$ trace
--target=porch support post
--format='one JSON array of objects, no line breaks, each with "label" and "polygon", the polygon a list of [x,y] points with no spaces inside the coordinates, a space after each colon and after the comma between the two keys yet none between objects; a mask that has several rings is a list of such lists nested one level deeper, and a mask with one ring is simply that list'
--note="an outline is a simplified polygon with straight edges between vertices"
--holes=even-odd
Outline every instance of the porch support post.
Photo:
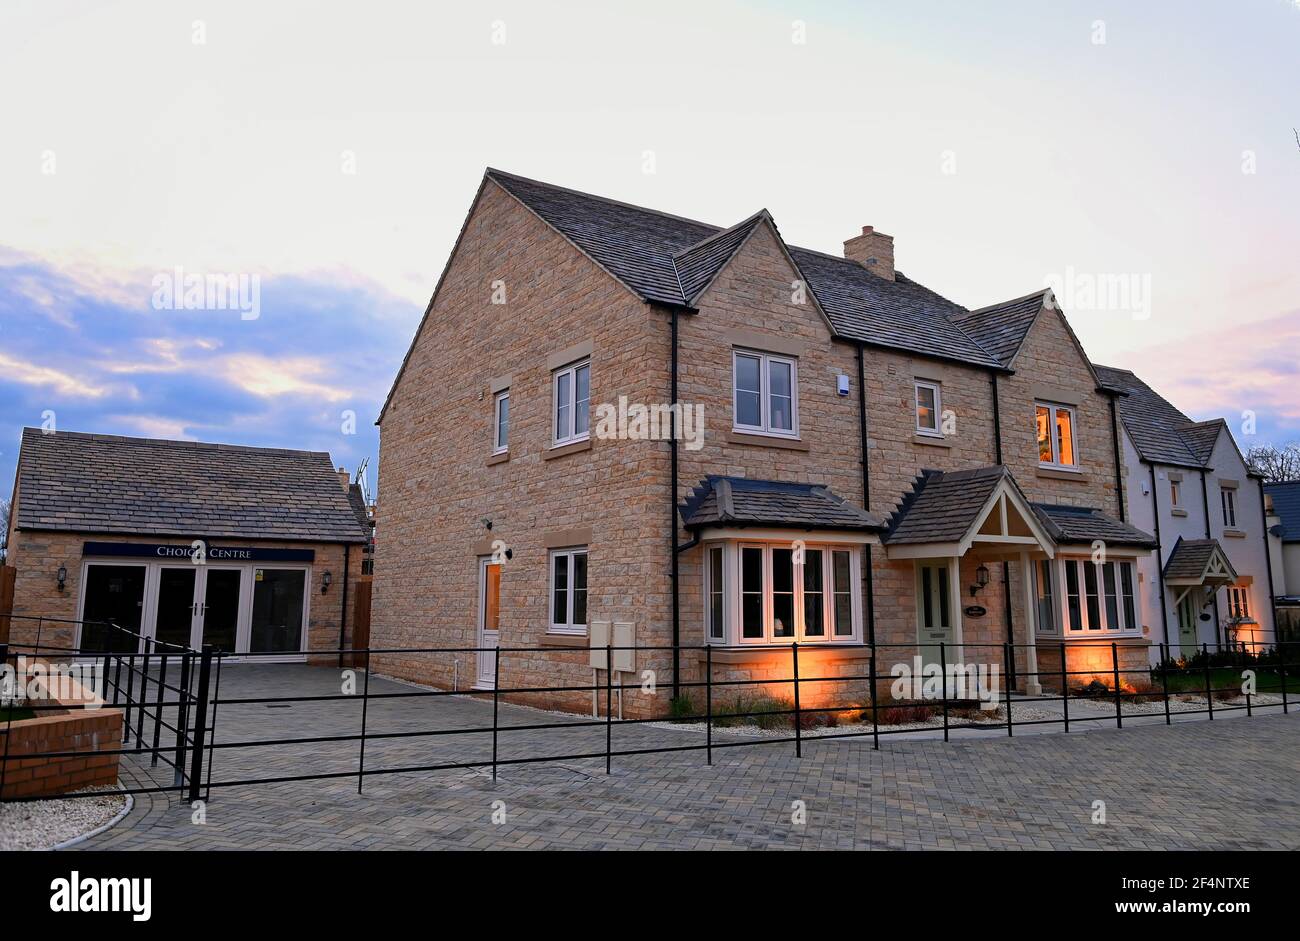
[{"label": "porch support post", "polygon": [[1037,622],[1036,599],[1034,595],[1032,565],[1028,552],[1022,551],[1019,557],[1025,608],[1026,658],[1026,675],[1024,679],[1024,688],[1027,696],[1041,696],[1042,690],[1038,675],[1038,665],[1036,651]]},{"label": "porch support post", "polygon": [[962,615],[963,593],[960,576],[960,569],[961,561],[960,557],[952,557],[948,559],[949,581],[949,603],[953,626],[953,639],[956,646],[956,661],[965,664],[966,660],[963,644],[963,619]]}]

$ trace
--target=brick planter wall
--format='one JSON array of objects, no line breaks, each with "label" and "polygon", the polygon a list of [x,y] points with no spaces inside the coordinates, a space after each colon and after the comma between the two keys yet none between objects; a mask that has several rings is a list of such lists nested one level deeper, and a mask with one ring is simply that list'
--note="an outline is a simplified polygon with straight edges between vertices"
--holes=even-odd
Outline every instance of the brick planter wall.
[{"label": "brick planter wall", "polygon": [[42,700],[43,704],[67,705],[65,709],[38,712],[36,717],[0,725],[0,755],[7,755],[0,800],[16,797],[55,795],[90,787],[110,787],[118,781],[118,754],[112,754],[57,758],[42,757],[53,753],[115,751],[122,746],[123,710],[103,707],[103,701],[97,697],[86,698],[82,686],[65,677],[51,699]]}]

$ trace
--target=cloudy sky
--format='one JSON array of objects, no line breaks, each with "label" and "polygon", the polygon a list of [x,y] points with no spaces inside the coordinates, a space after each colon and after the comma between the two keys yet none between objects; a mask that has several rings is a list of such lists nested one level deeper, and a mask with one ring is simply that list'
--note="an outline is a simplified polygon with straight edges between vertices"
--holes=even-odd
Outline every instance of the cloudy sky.
[{"label": "cloudy sky", "polygon": [[[1054,283],[1081,339],[1096,361],[1135,369],[1195,417],[1257,415],[1257,435],[1242,444],[1300,439],[1296,355],[1300,339],[1300,6],[1293,0],[1228,2],[797,2],[513,3],[71,2],[8,0],[0,14],[0,489],[8,494],[20,427],[53,420],[59,428],[330,450],[348,468],[377,451],[375,417],[486,165],[725,225],[768,207],[789,242],[834,253],[866,223],[894,235],[899,269],[968,307],[982,306]],[[156,304],[157,278],[180,272],[257,277],[257,316]]]}]

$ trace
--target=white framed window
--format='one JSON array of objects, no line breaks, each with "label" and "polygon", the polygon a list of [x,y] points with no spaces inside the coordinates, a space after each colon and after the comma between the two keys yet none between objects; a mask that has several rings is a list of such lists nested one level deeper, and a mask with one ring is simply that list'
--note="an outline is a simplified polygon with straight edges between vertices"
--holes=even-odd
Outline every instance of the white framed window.
[{"label": "white framed window", "polygon": [[584,361],[556,370],[553,376],[553,446],[559,446],[589,439],[590,401],[590,361]]},{"label": "white framed window", "polygon": [[860,641],[862,616],[858,589],[859,556],[857,548],[822,544],[804,546],[801,561],[791,544],[747,542],[705,546],[705,634],[711,643],[731,642],[746,645],[834,642],[851,643]]},{"label": "white framed window", "polygon": [[1069,406],[1036,401],[1036,428],[1040,467],[1076,470],[1078,465],[1075,429],[1075,410]]},{"label": "white framed window", "polygon": [[726,617],[725,572],[725,551],[722,545],[710,545],[706,550],[705,586],[706,598],[707,636],[712,643],[725,640]]},{"label": "white framed window", "polygon": [[1036,597],[1037,601],[1037,629],[1039,633],[1054,634],[1059,631],[1059,617],[1056,600],[1056,587],[1052,560],[1043,559],[1036,562],[1034,568]]},{"label": "white framed window", "polygon": [[1228,487],[1221,487],[1221,500],[1223,520],[1224,527],[1230,529],[1237,528],[1236,512],[1235,489]]},{"label": "white framed window", "polygon": [[792,358],[763,353],[735,350],[733,354],[733,426],[736,431],[785,437],[798,437],[798,425],[797,361]]},{"label": "white framed window", "polygon": [[[1134,564],[1130,561],[1108,561],[1099,565],[1090,559],[1063,559],[1058,561],[1064,572],[1064,605],[1062,622],[1068,634],[1125,633],[1141,630],[1137,621]],[[1057,581],[1052,562],[1040,562],[1036,575],[1039,586],[1039,629],[1048,633],[1047,607],[1055,609],[1055,598],[1050,592],[1045,598],[1043,586],[1046,581],[1054,585]],[[1050,631],[1055,632],[1058,612],[1052,610]]]},{"label": "white framed window", "polygon": [[585,634],[587,630],[587,572],[588,552],[585,547],[560,550],[551,550],[550,555],[549,629],[551,633]]},{"label": "white framed window", "polygon": [[509,416],[509,404],[510,400],[509,391],[503,391],[496,394],[494,398],[494,441],[493,454],[505,453],[508,449]]},{"label": "white framed window", "polygon": [[916,430],[918,434],[937,437],[942,437],[941,420],[942,409],[940,384],[933,382],[919,380],[915,381],[915,408]]},{"label": "white framed window", "polygon": [[1248,587],[1240,585],[1227,587],[1227,596],[1229,617],[1234,620],[1251,620]]}]

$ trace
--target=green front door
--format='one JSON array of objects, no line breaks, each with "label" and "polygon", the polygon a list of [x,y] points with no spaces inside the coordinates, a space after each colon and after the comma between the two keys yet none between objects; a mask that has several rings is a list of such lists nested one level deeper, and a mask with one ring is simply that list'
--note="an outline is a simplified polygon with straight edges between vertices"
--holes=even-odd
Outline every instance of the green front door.
[{"label": "green front door", "polygon": [[1196,653],[1200,646],[1197,637],[1197,625],[1199,590],[1188,593],[1178,604],[1177,610],[1179,625],[1179,643],[1181,655],[1185,657],[1190,657]]}]

